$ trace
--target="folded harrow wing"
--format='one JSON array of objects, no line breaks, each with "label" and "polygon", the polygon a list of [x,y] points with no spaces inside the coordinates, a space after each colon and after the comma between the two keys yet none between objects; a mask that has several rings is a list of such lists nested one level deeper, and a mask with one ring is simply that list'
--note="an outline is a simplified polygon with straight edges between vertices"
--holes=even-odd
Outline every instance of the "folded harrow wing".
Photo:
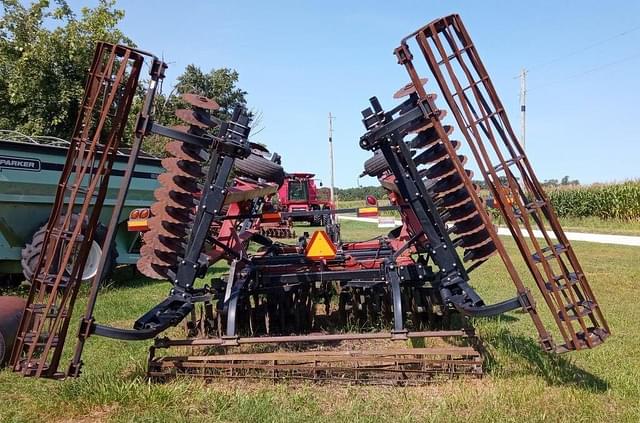
[{"label": "folded harrow wing", "polygon": [[[401,103],[386,112],[375,97],[362,115],[366,131],[359,146],[375,153],[365,164],[365,173],[379,178],[403,224],[385,236],[359,242],[342,242],[335,224],[289,245],[271,239],[259,230],[261,221],[301,218],[335,221],[324,217],[355,210],[316,210],[275,213],[264,203],[284,183],[283,169],[248,141],[251,118],[243,107],[236,107],[229,122],[215,118],[216,102],[188,93],[182,99],[192,107],[176,112],[187,125],[170,129],[153,122],[153,97],[166,65],[152,57],[151,80],[137,123],[132,153],[105,242],[111,243],[143,136],[152,133],[170,138],[153,205],[137,269],[151,278],[166,279],[172,285],[167,298],[139,318],[131,329],[102,326],[93,320],[100,278],[95,278],[81,323],[75,352],[66,375],[79,376],[83,346],[91,334],[126,340],[155,339],[149,355],[149,375],[157,379],[179,374],[206,377],[256,377],[351,381],[366,383],[423,383],[436,373],[480,375],[483,361],[475,348],[441,344],[441,348],[408,348],[391,343],[398,340],[458,337],[473,341],[472,331],[459,316],[490,316],[521,308],[531,316],[545,351],[561,352],[597,346],[610,332],[572,249],[513,132],[489,78],[458,16],[437,20],[405,38],[394,53],[409,73],[410,83],[394,95]],[[100,44],[89,78],[83,112],[100,107],[91,121],[98,126],[89,134],[83,132],[87,126],[80,120],[44,243],[48,249],[36,273],[11,360],[13,369],[29,376],[65,376],[57,370],[83,263],[104,197],[112,156],[119,141],[145,54],[130,48]],[[558,346],[538,313],[537,304],[499,238],[472,179],[467,157],[457,151],[468,147],[490,189],[563,339]],[[515,297],[487,305],[469,282],[471,273],[494,255],[500,257],[516,287]],[[455,128],[441,123],[446,112],[435,107],[436,95],[426,93],[410,49],[418,47],[464,137],[464,142],[449,139]],[[214,263],[229,262],[229,272],[205,285],[198,282]],[[157,334],[184,321],[190,337],[186,339],[157,338]],[[158,355],[160,351],[183,347],[204,347],[200,355]],[[90,181],[82,195],[72,194],[80,188],[65,181],[77,172],[77,181]],[[133,60],[132,69],[124,73],[117,65]],[[73,190],[67,206],[63,205],[69,188]],[[349,327],[361,328],[356,333],[344,331]],[[96,93],[107,96],[97,102]]]},{"label": "folded harrow wing", "polygon": [[[372,111],[367,111],[365,123],[372,129],[373,137],[363,138],[361,145],[365,148],[380,148],[392,169],[403,163],[394,163],[388,150],[398,147],[408,161],[408,148],[429,147],[414,159],[414,163],[434,163],[419,175],[426,180],[427,195],[444,208],[445,221],[456,222],[449,232],[460,235],[457,243],[467,249],[465,257],[480,264],[488,248],[496,248],[516,287],[523,308],[529,312],[538,331],[540,343],[545,350],[560,352],[596,347],[609,335],[609,329],[575,254],[558,221],[557,217],[512,129],[503,106],[473,43],[458,14],[433,21],[403,39],[395,52],[399,64],[406,68],[411,82],[398,95],[408,94],[410,98],[400,108],[396,123],[387,122],[392,115],[383,113],[376,100]],[[425,60],[490,190],[526,264],[557,326],[563,343],[557,345],[539,317],[535,306],[511,260],[492,226],[472,184],[469,171],[462,169],[466,158],[455,153],[460,142],[448,139],[452,129],[442,125],[443,112],[434,105],[435,96],[427,94],[423,86],[426,80],[419,77],[420,60],[412,55],[417,50]],[[399,141],[398,126],[408,120],[411,112],[423,116],[426,123],[409,146]],[[473,219],[484,228],[473,234],[460,233],[459,221],[469,222]],[[450,220],[458,210],[472,209],[471,204],[478,212],[479,219],[471,216],[468,220]],[[380,120],[390,130],[385,142],[381,141]],[[465,206],[457,203],[468,195],[470,200]],[[452,179],[460,183],[460,189],[454,190]],[[411,201],[420,201],[412,198],[411,193],[402,193]],[[445,151],[448,158],[443,161],[437,160]],[[475,244],[487,238],[492,240],[486,244]],[[414,165],[408,163],[409,173],[413,174]],[[422,124],[409,123],[411,130]],[[430,139],[424,143],[420,136]],[[444,185],[452,189],[442,191]],[[418,190],[420,198],[425,193]],[[470,225],[461,231],[472,229]]]}]

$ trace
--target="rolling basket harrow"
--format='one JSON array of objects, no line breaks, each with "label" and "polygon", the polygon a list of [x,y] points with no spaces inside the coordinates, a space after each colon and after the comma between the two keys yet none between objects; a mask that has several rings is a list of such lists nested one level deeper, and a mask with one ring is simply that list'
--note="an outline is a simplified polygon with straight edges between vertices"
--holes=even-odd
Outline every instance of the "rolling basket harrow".
[{"label": "rolling basket harrow", "polygon": [[[80,375],[83,346],[90,334],[129,340],[155,339],[149,355],[149,376],[156,379],[185,375],[213,378],[279,378],[377,383],[417,384],[432,380],[434,375],[482,374],[482,361],[472,329],[456,321],[455,316],[492,316],[516,309],[527,311],[537,329],[541,348],[554,353],[595,347],[606,339],[610,331],[575,255],[509,123],[493,85],[458,15],[435,20],[402,40],[394,55],[409,74],[410,82],[393,96],[401,102],[386,112],[375,96],[363,113],[364,132],[359,146],[374,153],[364,166],[364,173],[378,178],[403,224],[383,237],[357,242],[341,242],[338,228],[332,224],[293,245],[270,239],[259,223],[268,220],[264,201],[277,192],[285,177],[282,167],[258,146],[249,142],[250,115],[239,105],[227,121],[214,116],[219,106],[212,100],[191,93],[182,97],[192,107],[176,112],[186,126],[168,128],[153,122],[153,98],[167,66],[151,55],[127,47],[99,44],[89,78],[81,115],[44,242],[47,251],[32,278],[32,287],[11,357],[12,368],[28,376],[60,377]],[[151,80],[136,127],[132,153],[105,242],[111,243],[143,137],[152,133],[170,138],[148,224],[137,269],[151,278],[168,280],[172,285],[168,297],[138,319],[131,330],[99,325],[93,318],[100,278],[96,276],[81,323],[75,352],[67,372],[57,370],[87,251],[93,240],[92,226],[101,210],[113,152],[117,149],[144,58],[151,61]],[[469,158],[458,151],[467,147],[490,190],[558,330],[549,330],[539,315],[536,302],[496,232],[467,165]],[[493,256],[499,256],[515,286],[515,297],[487,305],[471,284],[471,273]],[[441,122],[447,112],[436,107],[436,95],[427,93],[417,68],[422,64],[431,72],[462,136],[462,141],[450,139],[456,129]],[[197,282],[215,262],[228,261],[229,273],[202,286]],[[280,213],[275,218],[330,216],[351,210],[329,209]],[[157,335],[185,321],[189,338],[171,339]],[[456,339],[457,342],[408,349],[402,341]],[[158,355],[169,348],[189,353]],[[79,209],[77,222],[64,218]],[[413,60],[416,50],[425,61]],[[558,345],[551,332],[561,335]],[[344,331],[351,326],[367,330]],[[62,200],[72,192],[67,206]]]}]

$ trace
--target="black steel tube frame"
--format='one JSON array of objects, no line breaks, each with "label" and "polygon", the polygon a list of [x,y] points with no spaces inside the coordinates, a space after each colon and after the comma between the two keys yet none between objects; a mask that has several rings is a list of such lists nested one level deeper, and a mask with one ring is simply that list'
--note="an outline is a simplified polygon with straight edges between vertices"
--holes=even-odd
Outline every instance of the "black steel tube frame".
[{"label": "black steel tube frame", "polygon": [[[221,212],[226,194],[226,185],[231,173],[235,159],[246,157],[250,154],[250,145],[248,141],[249,127],[249,115],[243,107],[237,106],[230,121],[223,123],[216,138],[211,138],[214,142],[208,173],[204,183],[203,195],[200,200],[192,231],[188,241],[184,256],[179,262],[177,272],[171,275],[170,281],[173,285],[169,296],[142,316],[135,322],[133,330],[96,325],[91,322],[91,327],[88,332],[117,339],[132,340],[149,339],[171,326],[175,326],[193,310],[194,303],[211,300],[206,290],[193,287],[195,280],[207,266],[206,258],[202,258],[202,249],[207,238],[212,221]],[[171,134],[163,127],[153,123],[145,127],[166,135]],[[195,137],[207,140],[204,137]]]},{"label": "black steel tube frame", "polygon": [[[405,202],[409,205],[419,222],[428,244],[427,253],[440,270],[439,277],[434,283],[442,297],[443,303],[448,304],[464,314],[475,316],[491,316],[529,305],[528,297],[521,295],[494,305],[487,306],[476,292],[468,283],[469,277],[457,253],[442,219],[434,203],[417,170],[409,148],[403,139],[410,130],[424,126],[426,116],[430,116],[437,112],[430,107],[429,101],[420,101],[417,95],[411,94],[407,100],[388,112],[384,112],[376,97],[370,99],[371,107],[362,112],[364,124],[368,132],[360,138],[360,146],[367,150],[380,150],[384,156],[395,179],[396,185]],[[392,285],[392,289],[396,290],[395,277],[392,272],[388,272],[389,281]]]}]

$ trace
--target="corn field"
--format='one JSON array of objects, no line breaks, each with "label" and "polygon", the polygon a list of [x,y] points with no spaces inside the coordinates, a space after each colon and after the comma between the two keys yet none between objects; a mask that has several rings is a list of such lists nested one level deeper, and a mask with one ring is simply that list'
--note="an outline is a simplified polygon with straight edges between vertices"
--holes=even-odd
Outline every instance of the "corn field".
[{"label": "corn field", "polygon": [[615,184],[608,184],[547,189],[547,193],[559,217],[596,217],[604,219],[640,220],[640,180]]}]

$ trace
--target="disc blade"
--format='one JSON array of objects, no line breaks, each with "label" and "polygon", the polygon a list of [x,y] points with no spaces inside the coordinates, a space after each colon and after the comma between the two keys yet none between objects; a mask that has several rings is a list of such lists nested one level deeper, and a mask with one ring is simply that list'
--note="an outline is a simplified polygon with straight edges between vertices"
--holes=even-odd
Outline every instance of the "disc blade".
[{"label": "disc blade", "polygon": [[196,147],[191,147],[180,141],[170,141],[165,147],[165,151],[174,157],[183,160],[188,160],[192,161],[203,162],[208,160],[208,155],[203,149]]},{"label": "disc blade", "polygon": [[465,262],[470,261],[486,260],[492,256],[497,253],[497,248],[493,242],[491,242],[486,244],[480,248],[472,250],[466,251],[464,253],[463,259]]},{"label": "disc blade", "polygon": [[[397,91],[394,93],[393,98],[395,99],[399,99],[414,93],[415,91],[416,93],[416,88],[413,82],[409,82]],[[423,86],[427,83],[428,79],[426,78],[420,78],[420,84]]]},{"label": "disc blade", "polygon": [[161,185],[171,191],[175,191],[180,192],[186,194],[194,194],[200,192],[201,188],[194,177],[187,177],[176,175],[166,172],[158,175],[158,180]]},{"label": "disc blade", "polygon": [[166,169],[168,173],[181,176],[199,178],[204,176],[200,163],[195,161],[189,160],[185,160],[174,157],[171,157],[162,159],[161,164]]},{"label": "disc blade", "polygon": [[181,95],[182,100],[191,105],[198,108],[214,111],[219,109],[220,107],[217,102],[213,100],[203,96],[198,95],[194,93],[186,93]]}]

